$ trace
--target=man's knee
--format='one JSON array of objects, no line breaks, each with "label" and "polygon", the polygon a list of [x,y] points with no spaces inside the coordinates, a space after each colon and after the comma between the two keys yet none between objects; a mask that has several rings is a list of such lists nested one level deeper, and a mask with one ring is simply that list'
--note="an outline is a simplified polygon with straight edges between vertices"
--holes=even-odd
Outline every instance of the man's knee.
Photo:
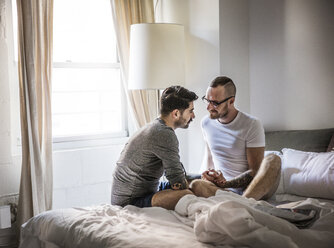
[{"label": "man's knee", "polygon": [[152,207],[160,207],[171,210],[175,210],[174,209],[178,201],[184,196],[189,194],[193,194],[193,192],[192,191],[188,189],[182,190],[174,190],[168,189],[166,190],[160,191],[154,194],[152,198],[151,203]]},{"label": "man's knee", "polygon": [[189,188],[192,192],[196,191],[201,188],[202,182],[204,180],[198,179],[193,180],[190,184],[189,187]]},{"label": "man's knee", "polygon": [[278,155],[272,154],[270,154],[265,157],[264,158],[261,164],[261,169],[268,170],[273,170],[275,172],[280,171],[281,167],[281,159]]},{"label": "man's knee", "polygon": [[199,179],[195,179],[197,180],[193,180],[189,186],[190,190],[194,193],[194,195],[202,197],[209,197],[215,195],[216,192],[219,188],[213,183],[205,180]]},{"label": "man's knee", "polygon": [[281,165],[281,161],[280,157],[274,154],[269,154],[264,158],[262,162],[259,170],[250,184],[245,191],[243,195],[244,196],[249,198],[253,198],[257,200],[262,199],[266,199],[270,197],[276,190],[278,186],[280,178]]},{"label": "man's knee", "polygon": [[280,181],[281,173],[281,159],[278,155],[272,154],[270,154],[265,157],[266,161],[266,165],[268,168],[268,174],[272,174],[270,175],[269,175],[272,179],[272,183],[270,189],[267,193],[267,194],[262,197],[263,199],[267,199],[273,195],[276,191],[278,187]]}]

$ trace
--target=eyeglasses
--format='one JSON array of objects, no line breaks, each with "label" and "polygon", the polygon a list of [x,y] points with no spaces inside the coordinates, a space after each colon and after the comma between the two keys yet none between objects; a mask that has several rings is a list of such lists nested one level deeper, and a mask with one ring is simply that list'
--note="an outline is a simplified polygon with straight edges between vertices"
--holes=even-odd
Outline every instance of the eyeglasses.
[{"label": "eyeglasses", "polygon": [[233,97],[234,97],[236,96],[231,96],[219,102],[215,101],[209,100],[203,96],[202,98],[203,102],[207,104],[207,105],[212,104],[214,108],[216,108],[221,104],[227,101]]}]

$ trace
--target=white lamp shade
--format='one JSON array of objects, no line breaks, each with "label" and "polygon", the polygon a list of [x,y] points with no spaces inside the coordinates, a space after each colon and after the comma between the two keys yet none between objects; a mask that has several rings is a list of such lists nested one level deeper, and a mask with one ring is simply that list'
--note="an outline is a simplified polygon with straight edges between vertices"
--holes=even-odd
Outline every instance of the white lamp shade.
[{"label": "white lamp shade", "polygon": [[128,89],[164,89],[172,85],[184,85],[185,77],[184,34],[184,27],[178,24],[156,23],[131,24],[130,45],[130,51],[129,74]]}]

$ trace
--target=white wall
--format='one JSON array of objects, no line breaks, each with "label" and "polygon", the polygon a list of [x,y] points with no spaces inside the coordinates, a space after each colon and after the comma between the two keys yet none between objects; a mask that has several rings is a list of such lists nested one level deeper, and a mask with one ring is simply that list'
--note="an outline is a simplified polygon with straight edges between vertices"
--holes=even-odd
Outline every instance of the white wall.
[{"label": "white wall", "polygon": [[156,22],[176,23],[183,24],[185,28],[186,62],[186,78],[185,87],[196,92],[199,98],[195,103],[195,118],[188,129],[177,129],[176,132],[180,142],[181,159],[187,171],[192,172],[198,172],[203,154],[203,147],[204,143],[202,137],[200,126],[200,121],[206,113],[206,107],[200,99],[205,94],[207,85],[220,73],[219,36],[219,0],[213,0],[208,1],[202,0],[162,0],[158,2]]},{"label": "white wall", "polygon": [[[220,75],[226,75],[232,78],[235,82],[237,86],[237,94],[236,103],[237,107],[246,112],[250,112],[249,75],[249,6],[248,1],[240,0],[209,1],[201,0],[163,0],[160,7],[163,7],[162,19],[157,21],[181,23],[185,26],[186,44],[186,87],[196,92],[201,98],[205,93],[208,85],[214,78]],[[206,107],[200,99],[195,104],[195,110],[196,118],[187,130],[176,130],[180,142],[181,158],[188,172],[197,172],[200,170],[202,159],[204,152],[204,143],[200,126],[201,119],[207,114]]]},{"label": "white wall", "polygon": [[237,93],[235,105],[239,109],[246,112],[250,112],[250,97],[249,92],[250,88],[249,83],[249,6],[248,1],[240,0],[225,0],[220,2],[219,9],[220,55],[220,74],[228,76],[236,83]]},{"label": "white wall", "polygon": [[[209,46],[202,46],[200,50],[192,46],[191,38],[186,42],[189,50],[187,61],[187,86],[200,94],[204,93],[209,81],[219,74],[230,76],[235,82],[237,86],[237,93],[236,104],[239,109],[260,118],[266,130],[311,129],[317,129],[334,127],[334,116],[332,108],[334,104],[334,34],[333,30],[334,16],[334,1],[328,0],[253,0],[249,1],[241,0],[233,0],[207,1],[182,1],[181,12],[174,18],[179,20],[187,27],[188,35],[192,36],[192,30],[200,30],[201,35],[211,31],[215,32],[219,31],[219,45],[214,47],[215,54],[210,52]],[[185,151],[184,144],[188,146],[185,160],[190,171],[195,171],[199,169],[204,148],[199,125],[200,119],[206,114],[205,107],[199,103],[196,106],[197,119],[186,132],[186,137],[180,137],[181,149]],[[200,37],[209,44],[216,43],[216,35]],[[198,22],[189,22],[188,13],[184,13],[185,10],[198,11],[191,14],[196,17]],[[217,6],[219,2],[219,25],[217,28]],[[205,16],[207,23],[203,27],[197,23],[206,22],[200,18]],[[200,63],[201,68],[193,66]],[[195,63],[190,58],[198,59]],[[198,77],[202,82],[197,83]],[[181,4],[173,2],[176,6]],[[216,54],[221,54],[218,59]]]},{"label": "white wall", "polygon": [[124,141],[117,144],[99,147],[87,148],[68,150],[61,150],[53,152],[53,159],[54,167],[53,171],[54,177],[53,208],[62,208],[76,206],[84,206],[110,203],[111,197],[111,193],[112,175],[119,155],[124,145]]},{"label": "white wall", "polygon": [[328,0],[291,0],[287,1],[265,0],[251,0],[250,5],[250,84],[251,113],[260,118],[267,130],[294,129],[317,129],[334,127],[334,42],[334,1]]}]

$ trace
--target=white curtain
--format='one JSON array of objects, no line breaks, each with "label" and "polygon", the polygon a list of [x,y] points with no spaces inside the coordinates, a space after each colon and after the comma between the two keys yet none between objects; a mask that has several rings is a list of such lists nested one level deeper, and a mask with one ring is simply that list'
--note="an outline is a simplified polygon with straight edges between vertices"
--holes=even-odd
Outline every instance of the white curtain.
[{"label": "white curtain", "polygon": [[137,128],[141,127],[155,119],[159,113],[159,94],[158,90],[131,90],[127,91],[127,87],[129,66],[129,57],[130,35],[130,25],[137,23],[154,23],[154,13],[153,0],[111,0],[111,3],[117,40],[118,49],[121,65],[123,85],[127,94],[127,98],[136,121]]},{"label": "white curtain", "polygon": [[19,74],[20,96],[21,127],[22,143],[22,166],[20,188],[18,214],[18,224],[20,225],[35,215],[52,208],[52,192],[53,188],[52,167],[52,145],[51,102],[51,80],[53,25],[53,0],[17,0],[18,22],[18,39],[19,49],[18,68]]}]

